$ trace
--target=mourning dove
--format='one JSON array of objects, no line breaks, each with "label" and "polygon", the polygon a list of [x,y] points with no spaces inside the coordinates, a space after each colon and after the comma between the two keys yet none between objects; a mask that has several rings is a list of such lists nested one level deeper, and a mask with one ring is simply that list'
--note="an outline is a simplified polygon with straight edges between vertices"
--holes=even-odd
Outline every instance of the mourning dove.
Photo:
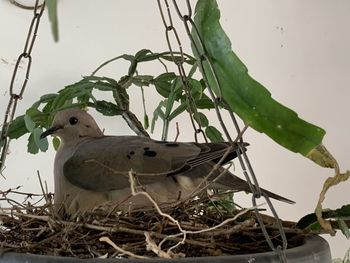
[{"label": "mourning dove", "polygon": [[[139,184],[142,190],[147,192],[159,205],[189,198],[198,185],[203,184],[203,178],[212,173],[206,180],[206,184],[212,182],[210,189],[224,189],[236,191],[251,191],[248,184],[243,180],[220,167],[216,170],[212,170],[214,166],[228,150],[230,143],[186,143],[157,141],[149,138],[136,136],[105,136],[92,117],[85,111],[78,109],[68,109],[56,113],[51,128],[45,131],[41,136],[41,139],[51,134],[60,138],[61,142],[56,154],[54,164],[54,178],[55,192],[54,199],[55,207],[61,207],[69,216],[84,212],[104,203],[109,202],[120,203],[121,210],[125,210],[131,207],[141,207],[150,205],[149,200],[143,196],[134,196],[128,199],[131,195],[129,177],[129,173],[132,169],[136,175],[135,179]],[[229,152],[224,162],[231,160],[237,156],[237,144]],[[273,198],[290,203],[294,203],[285,198],[264,190],[267,195]]]}]

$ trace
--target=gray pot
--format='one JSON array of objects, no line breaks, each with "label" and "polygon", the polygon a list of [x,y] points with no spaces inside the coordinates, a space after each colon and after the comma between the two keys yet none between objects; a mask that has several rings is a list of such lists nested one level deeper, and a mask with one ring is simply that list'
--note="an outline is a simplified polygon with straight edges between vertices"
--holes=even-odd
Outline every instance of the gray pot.
[{"label": "gray pot", "polygon": [[[111,262],[139,263],[144,261],[148,263],[170,262],[189,263],[214,263],[218,262],[223,263],[277,263],[280,261],[274,252],[269,252],[253,254],[239,255],[227,256],[205,257],[174,259],[169,260],[156,258],[148,260],[126,259],[81,259],[66,257],[58,257],[38,255],[19,253],[8,252],[0,255],[0,263],[44,263],[48,262],[52,263],[73,262],[71,263],[94,262],[98,262],[102,263]],[[316,236],[307,237],[304,244],[298,247],[289,249],[286,252],[288,263],[332,263],[330,249],[327,241],[320,237],[315,235]]]}]

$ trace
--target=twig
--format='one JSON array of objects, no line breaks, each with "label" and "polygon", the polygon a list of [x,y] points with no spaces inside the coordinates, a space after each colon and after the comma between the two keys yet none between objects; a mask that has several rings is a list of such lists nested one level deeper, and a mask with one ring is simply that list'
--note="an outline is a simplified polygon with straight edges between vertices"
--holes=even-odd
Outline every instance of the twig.
[{"label": "twig", "polygon": [[24,210],[28,208],[26,207],[22,204],[16,201],[17,200],[10,199],[6,197],[3,199],[1,197],[0,201],[5,201],[11,205],[14,206],[15,203],[17,205],[21,207],[16,207],[16,209],[22,209]]},{"label": "twig", "polygon": [[[12,189],[10,189],[6,191],[1,191],[0,189],[0,195],[6,195],[12,193],[12,194],[25,195],[30,197],[35,196],[42,196],[42,194],[29,193],[25,192],[16,191]],[[18,188],[19,187],[15,188],[18,189]]]},{"label": "twig", "polygon": [[245,209],[236,214],[234,217],[230,218],[229,218],[225,220],[219,224],[214,226],[207,229],[204,229],[196,231],[185,231],[189,234],[198,234],[206,232],[209,232],[214,230],[231,222],[237,220],[237,218],[238,218],[244,214],[252,210],[253,210],[258,207],[263,205],[265,204],[261,204],[256,207],[253,207]]},{"label": "twig", "polygon": [[[156,202],[148,193],[143,191],[137,192],[136,192],[134,176],[133,171],[129,171],[129,176],[131,192],[133,196],[142,195],[143,195],[152,203],[159,215],[163,216],[163,217],[167,218],[174,223],[175,223],[178,228],[183,235],[183,237],[182,241],[179,242],[168,250],[169,251],[170,251],[181,244],[182,244],[185,242],[186,238],[186,231],[183,230],[179,222],[171,216],[169,214],[162,212],[160,208]],[[164,241],[160,242],[159,246],[160,248],[163,242]],[[166,238],[162,240],[166,240],[168,238]]]},{"label": "twig", "polygon": [[170,259],[172,257],[169,254],[161,250],[161,248],[157,245],[156,244],[154,240],[153,240],[148,232],[145,232],[144,234],[146,238],[145,240],[147,245],[146,244],[146,249],[153,252],[158,256],[162,258],[166,258]]},{"label": "twig", "polygon": [[315,212],[317,219],[323,229],[327,231],[330,235],[334,236],[335,235],[335,231],[332,227],[331,223],[327,220],[322,217],[322,210],[323,212],[322,204],[325,198],[325,196],[327,192],[331,187],[336,185],[342,182],[344,182],[350,178],[350,171],[346,171],[346,173],[340,173],[338,164],[337,163],[335,170],[335,175],[332,177],[328,177],[324,183],[323,188],[319,195],[319,199],[316,207]]},{"label": "twig", "polygon": [[111,241],[108,237],[104,236],[99,239],[101,242],[105,242],[112,246],[113,248],[121,253],[125,254],[131,257],[139,259],[149,259],[149,257],[148,257],[137,255],[131,252],[125,250],[116,245],[113,241]]},{"label": "twig", "polygon": [[177,142],[177,140],[179,136],[180,133],[179,126],[178,122],[176,122],[176,135],[174,141],[175,142]]},{"label": "twig", "polygon": [[162,240],[157,247],[161,248],[162,244],[171,237],[176,237],[183,236],[183,240],[179,242],[170,248],[168,250],[168,254],[169,253],[175,248],[186,241],[187,234],[200,234],[206,232],[212,231],[237,219],[237,218],[251,210],[253,210],[262,205],[264,204],[262,204],[255,207],[248,208],[243,210],[234,216],[233,218],[229,218],[217,225],[209,228],[196,231],[187,231],[183,229],[178,220],[174,219],[173,217],[166,213],[162,212],[159,206],[148,193],[143,191],[137,192],[136,191],[135,184],[134,175],[133,171],[129,171],[129,176],[131,192],[133,196],[140,195],[144,195],[154,206],[159,215],[163,216],[163,217],[167,218],[176,225],[181,233],[170,235]]},{"label": "twig", "polygon": [[[55,216],[53,211],[52,206],[51,199],[47,198],[48,194],[45,190],[43,186],[40,174],[38,170],[37,169],[37,174],[39,181],[43,196],[44,196],[46,204],[48,205],[49,212],[53,217]],[[47,186],[46,189],[47,191]]]},{"label": "twig", "polygon": [[[142,230],[133,229],[120,226],[116,226],[112,227],[93,224],[85,223],[75,223],[75,227],[82,227],[93,230],[102,231],[110,233],[122,232],[131,234],[136,235],[144,235],[144,231]],[[42,216],[29,214],[25,214],[13,211],[11,212],[5,212],[8,209],[0,208],[0,215],[13,216],[21,216],[29,218],[35,219],[46,222],[54,222],[60,225],[65,225],[67,226],[72,225],[72,222],[61,220],[55,220],[48,216]],[[162,239],[166,238],[170,240],[178,242],[182,241],[182,238],[174,237],[170,237],[167,235],[155,232],[147,231],[151,236]],[[206,247],[213,247],[213,245],[208,243],[194,240],[187,240],[184,242],[195,246]]]},{"label": "twig", "polygon": [[133,171],[130,171],[129,174],[130,185],[131,189],[131,193],[133,196],[142,195],[143,195],[153,204],[157,211],[159,215],[160,215],[167,218],[171,221],[176,224],[180,231],[183,231],[181,226],[179,222],[171,216],[169,214],[162,212],[156,201],[146,192],[142,191],[138,192],[136,190],[134,176]]}]

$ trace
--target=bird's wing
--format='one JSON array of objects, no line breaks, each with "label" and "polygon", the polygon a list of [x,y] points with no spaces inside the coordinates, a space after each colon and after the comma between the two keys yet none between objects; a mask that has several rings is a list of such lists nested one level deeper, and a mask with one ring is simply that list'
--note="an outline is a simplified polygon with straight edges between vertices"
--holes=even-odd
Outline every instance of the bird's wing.
[{"label": "bird's wing", "polygon": [[179,143],[173,142],[154,141],[148,138],[133,136],[108,136],[100,138],[92,139],[79,144],[71,158],[66,161],[63,168],[64,176],[73,184],[85,189],[97,191],[107,191],[121,189],[129,187],[128,172],[132,170],[137,174],[137,177],[142,184],[152,183],[156,182],[166,175],[174,175],[188,170],[194,166],[198,166],[206,162],[220,158],[225,153],[228,146],[226,143],[212,144]]}]

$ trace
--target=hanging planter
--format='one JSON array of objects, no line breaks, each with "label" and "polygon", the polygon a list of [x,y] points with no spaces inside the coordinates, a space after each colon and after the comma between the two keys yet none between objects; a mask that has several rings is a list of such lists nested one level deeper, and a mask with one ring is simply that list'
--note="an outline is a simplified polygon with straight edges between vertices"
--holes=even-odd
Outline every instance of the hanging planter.
[{"label": "hanging planter", "polygon": [[[246,68],[231,50],[230,43],[218,24],[219,14],[215,8],[206,6],[207,1],[199,1],[196,22],[198,28],[188,32],[192,41],[194,57],[172,50],[169,42],[170,52],[153,53],[145,48],[134,55],[123,55],[111,60],[124,59],[131,63],[127,75],[118,81],[107,77],[94,76],[96,72],[76,83],[66,87],[57,93],[44,95],[27,110],[26,114],[18,117],[9,126],[7,136],[11,139],[16,139],[29,132],[28,152],[35,153],[48,150],[48,140],[40,140],[40,133],[49,127],[54,113],[65,108],[76,107],[90,107],[107,116],[122,115],[132,129],[139,135],[148,136],[147,130],[149,126],[147,113],[145,109],[143,126],[129,109],[129,97],[126,90],[132,85],[141,88],[152,85],[163,98],[154,112],[151,127],[152,132],[158,119],[163,120],[163,133],[162,140],[166,140],[170,121],[183,112],[188,111],[194,128],[212,141],[231,140],[223,122],[222,129],[226,138],[211,124],[202,110],[215,109],[221,119],[220,111],[224,109],[239,115],[247,126],[243,130],[237,129],[237,140],[241,140],[243,133],[248,126],[266,134],[288,149],[301,154],[324,166],[337,167],[336,161],[330,156],[322,144],[324,130],[299,118],[296,113],[275,101],[264,87],[249,76]],[[133,255],[142,258],[152,252],[160,256],[176,244],[182,244],[178,233],[168,230],[174,227],[158,214],[145,218],[145,214],[132,218],[129,224],[134,223],[136,228],[131,229],[118,224],[127,218],[115,218],[112,222],[107,218],[94,218],[87,222],[55,221],[47,210],[38,213],[38,208],[28,207],[26,213],[20,214],[14,208],[11,214],[18,222],[11,224],[8,217],[0,218],[7,229],[0,238],[4,249],[12,249],[22,253],[2,251],[0,262],[80,262],[77,250],[87,250],[92,258],[108,256],[103,262],[111,262],[115,252],[111,246],[99,241],[99,236],[111,236],[114,242],[125,241],[117,246],[129,245],[125,240],[138,235],[144,240],[143,234],[153,232],[149,235],[156,240],[154,250],[147,248],[151,241],[142,244],[142,250],[134,249]],[[185,251],[171,252],[187,256],[169,259],[150,258],[147,262],[157,262],[162,261],[179,262],[280,262],[278,255],[273,251],[260,253],[252,252],[236,255],[227,255],[230,249],[235,249],[234,244],[240,244],[248,235],[241,237],[234,241],[235,235],[226,233],[223,227],[222,232],[223,239],[211,241],[214,237],[208,235],[206,240],[187,239]],[[287,262],[332,262],[328,243],[319,236],[304,236],[299,244],[286,250]],[[180,70],[179,76],[173,72],[166,72],[156,76],[138,75],[137,64],[160,59],[190,65],[191,69],[188,75]],[[114,101],[97,100],[93,93],[95,90],[112,92]],[[175,219],[196,214],[195,209],[189,213],[186,209],[172,215]],[[191,243],[200,247],[203,256],[194,255]],[[193,79],[194,72],[199,68],[203,76],[202,80]],[[265,238],[260,234],[259,240],[253,230],[249,246],[255,238],[261,242]],[[214,219],[204,227],[212,227],[213,223],[221,222],[226,218]],[[256,181],[254,173],[246,157],[249,174]],[[191,228],[196,227],[197,222],[186,226],[191,232]],[[51,254],[59,256],[40,255],[45,253],[45,247]],[[124,262],[139,262],[139,260],[128,258]],[[168,240],[162,249],[157,246],[165,240]],[[269,236],[277,236],[282,233],[271,232]],[[225,245],[228,240],[232,241],[225,248],[217,244]],[[253,193],[257,196],[258,189],[253,186]],[[90,262],[99,262],[101,259],[89,259]],[[102,220],[103,224],[95,224],[96,220]],[[53,143],[56,148],[59,143],[56,139]],[[171,24],[165,27],[174,30]],[[211,5],[215,7],[215,1],[211,1]],[[260,213],[255,205],[255,213]],[[274,221],[279,222],[277,214]],[[56,239],[53,244],[50,239]],[[201,37],[206,38],[203,43]],[[262,251],[269,251],[268,247]],[[38,223],[45,222],[44,226]]]},{"label": "hanging planter", "polygon": [[[147,262],[156,262],[168,260],[172,262],[280,262],[279,255],[272,251],[255,220],[256,216],[254,212],[246,210],[230,210],[234,207],[232,201],[219,200],[210,202],[204,199],[172,207],[162,207],[163,216],[157,210],[151,209],[123,214],[113,213],[115,206],[102,206],[90,212],[85,213],[84,217],[73,220],[63,220],[49,216],[51,200],[47,197],[48,205],[34,208],[30,206],[24,214],[16,210],[8,211],[6,216],[2,211],[0,218],[2,223],[0,239],[3,252],[0,257],[0,262],[78,262],[82,259],[88,259],[92,262],[98,262],[100,257],[109,262],[113,258],[122,257],[125,262],[136,262],[147,257]],[[331,262],[331,256],[328,243],[322,238],[314,234],[307,234],[299,229],[295,223],[282,221],[288,242],[288,249],[284,252],[288,262]],[[263,221],[275,248],[284,246],[279,233],[271,217],[263,215]],[[176,223],[180,224],[181,228]]]},{"label": "hanging planter", "polygon": [[[305,238],[303,245],[286,250],[286,256],[289,263],[332,263],[331,255],[328,243],[322,238],[316,235]],[[264,253],[260,253],[241,255],[226,256],[206,257],[199,257],[175,259],[158,259],[160,258],[149,259],[145,262],[153,263],[164,262],[178,262],[189,263],[193,262],[204,263],[248,263],[253,262],[276,263],[280,262],[275,252],[266,252]],[[59,257],[40,255],[22,253],[6,252],[0,256],[0,263],[41,263],[48,262],[52,263],[61,262],[117,262],[121,259],[81,259],[70,257]],[[126,263],[137,263],[141,261],[138,259],[123,259],[122,261]]]}]

